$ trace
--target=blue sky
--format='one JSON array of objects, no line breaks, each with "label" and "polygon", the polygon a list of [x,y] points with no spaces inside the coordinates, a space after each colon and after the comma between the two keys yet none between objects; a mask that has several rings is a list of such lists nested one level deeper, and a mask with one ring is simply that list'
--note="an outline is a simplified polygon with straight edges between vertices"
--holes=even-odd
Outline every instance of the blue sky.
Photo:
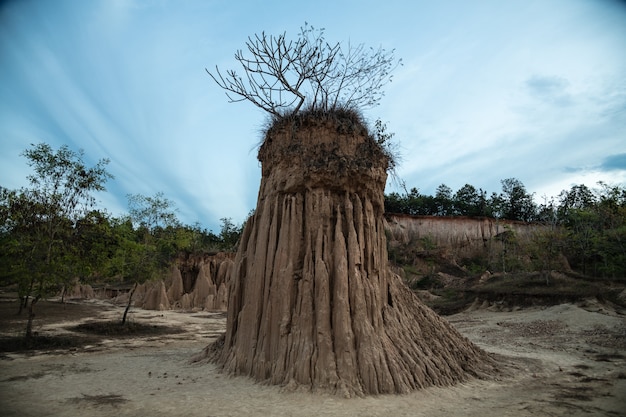
[{"label": "blue sky", "polygon": [[[206,75],[205,68],[237,69],[234,52],[244,47],[248,36],[262,32],[295,36],[304,22],[326,30],[326,39],[394,50],[403,61],[379,106],[364,112],[368,120],[382,119],[399,142],[402,161],[398,171],[399,179],[429,195],[443,182],[455,191],[467,183],[491,192],[500,192],[502,179],[513,177],[521,180],[538,201],[579,183],[594,187],[598,181],[626,185],[626,3],[606,0],[347,1],[87,0],[20,0],[0,2],[0,185],[11,189],[25,186],[29,169],[20,153],[32,143],[47,142],[56,148],[66,143],[74,150],[84,149],[88,164],[107,157],[115,179],[107,184],[108,192],[99,196],[102,205],[115,214],[127,212],[127,193],[153,195],[160,191],[177,205],[179,218],[188,225],[198,222],[216,232],[220,218],[229,217],[239,224],[255,206],[261,174],[255,151],[267,116],[250,103],[229,103],[223,91]],[[387,192],[399,190],[389,182]]]}]

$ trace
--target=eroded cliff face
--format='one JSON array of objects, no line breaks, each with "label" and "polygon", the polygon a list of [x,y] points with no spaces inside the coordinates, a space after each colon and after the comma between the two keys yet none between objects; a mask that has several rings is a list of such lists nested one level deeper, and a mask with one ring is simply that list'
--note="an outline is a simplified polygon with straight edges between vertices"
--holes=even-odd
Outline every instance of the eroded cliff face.
[{"label": "eroded cliff face", "polygon": [[404,392],[433,385],[447,385],[492,371],[490,359],[420,301],[388,267],[383,212],[383,192],[386,179],[387,159],[361,124],[343,120],[288,120],[270,129],[259,153],[263,174],[255,213],[245,226],[232,272],[225,337],[206,350],[229,374],[246,375],[267,383],[329,391],[346,396]]},{"label": "eroded cliff face", "polygon": [[501,244],[503,234],[511,233],[519,244],[529,243],[537,233],[543,231],[546,227],[541,225],[515,221],[504,220],[482,217],[448,217],[426,216],[414,216],[399,214],[386,214],[385,228],[391,245],[411,245],[418,248],[426,249],[430,247],[446,251],[450,256],[456,259],[469,258],[481,254],[490,249],[497,250]]},{"label": "eroded cliff face", "polygon": [[[190,256],[179,258],[165,279],[145,282],[137,286],[132,294],[132,302],[135,307],[151,310],[168,310],[173,309],[219,311],[226,311],[229,297],[229,280],[234,263],[234,253],[221,252],[213,255],[206,254]],[[63,294],[69,298],[90,298],[111,299],[119,303],[127,303],[130,295],[129,288],[103,287],[94,290],[90,285],[80,284],[78,281]]]},{"label": "eroded cliff face", "polygon": [[228,300],[228,282],[233,264],[234,255],[229,253],[219,253],[215,255],[207,255],[193,256],[181,259],[173,266],[169,275],[165,280],[145,283],[138,286],[133,297],[135,306],[146,309],[155,310],[181,309],[186,310],[193,310],[226,311]]}]

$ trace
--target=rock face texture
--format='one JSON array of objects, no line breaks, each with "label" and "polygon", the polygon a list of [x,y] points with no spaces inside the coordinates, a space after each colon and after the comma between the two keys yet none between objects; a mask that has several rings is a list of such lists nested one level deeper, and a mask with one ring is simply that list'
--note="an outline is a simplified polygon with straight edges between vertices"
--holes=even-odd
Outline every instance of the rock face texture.
[{"label": "rock face texture", "polygon": [[[148,281],[137,286],[133,294],[132,304],[136,307],[151,310],[168,310],[173,309],[219,311],[226,311],[229,297],[229,279],[234,263],[234,253],[220,252],[212,255],[207,254],[190,256],[179,258],[177,264],[172,267],[168,276],[164,280]],[[92,298],[111,299],[121,303],[127,303],[129,296],[129,288],[104,287],[95,290],[89,285],[81,284],[77,281],[65,293],[66,298]]]},{"label": "rock face texture", "polygon": [[207,349],[207,354],[229,374],[250,376],[266,383],[334,392],[346,396],[405,392],[433,385],[446,385],[491,372],[492,365],[489,357],[423,304],[388,267],[383,214],[383,197],[388,159],[360,121],[349,117],[299,117],[278,121],[268,131],[259,152],[262,176],[256,211],[246,224],[232,270],[226,335]]},{"label": "rock face texture", "polygon": [[530,241],[538,233],[545,230],[545,226],[523,222],[481,217],[461,217],[415,216],[400,214],[387,214],[385,228],[390,239],[394,244],[405,245],[410,244],[417,247],[430,246],[445,250],[457,258],[472,257],[489,250],[500,251],[501,241],[500,236],[505,233],[514,233],[516,239],[522,243]]},{"label": "rock face texture", "polygon": [[170,275],[165,280],[145,283],[138,286],[133,297],[135,307],[153,310],[166,310],[170,309],[222,311],[227,310],[229,284],[228,280],[233,264],[233,255],[228,253],[219,253],[215,255],[197,256],[179,260],[176,266],[172,267]]},{"label": "rock face texture", "polygon": [[81,284],[77,281],[66,291],[65,297],[70,298],[79,298],[86,299],[95,298],[96,295],[92,287],[88,284]]}]

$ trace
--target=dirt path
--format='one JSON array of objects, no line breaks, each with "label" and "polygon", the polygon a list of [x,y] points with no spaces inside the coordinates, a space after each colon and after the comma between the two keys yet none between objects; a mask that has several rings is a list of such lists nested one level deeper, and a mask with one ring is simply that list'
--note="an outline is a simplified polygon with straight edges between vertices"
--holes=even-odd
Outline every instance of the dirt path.
[{"label": "dirt path", "polygon": [[[190,364],[189,359],[225,328],[224,314],[203,312],[193,313],[135,311],[132,319],[183,327],[186,332],[164,336],[107,341],[66,353],[46,353],[34,355],[10,354],[0,360],[0,414],[4,416],[183,416],[187,417],[256,416],[504,416],[626,416],[626,318],[600,305],[578,306],[566,304],[560,306],[503,312],[480,309],[447,317],[464,335],[508,364],[511,375],[490,381],[475,380],[451,388],[433,388],[403,396],[384,396],[355,399],[345,399],[322,394],[285,391],[278,387],[263,386],[243,377],[233,378],[219,374],[212,365],[203,363]],[[42,330],[48,332],[63,331],[74,322],[47,323]],[[118,317],[121,307],[108,306],[101,311],[102,317]]]}]

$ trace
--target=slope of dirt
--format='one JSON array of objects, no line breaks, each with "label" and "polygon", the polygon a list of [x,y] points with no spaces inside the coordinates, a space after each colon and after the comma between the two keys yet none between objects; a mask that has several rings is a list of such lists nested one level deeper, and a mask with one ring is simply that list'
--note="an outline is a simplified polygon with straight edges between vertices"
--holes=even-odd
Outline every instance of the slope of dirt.
[{"label": "slope of dirt", "polygon": [[[0,408],[3,416],[183,416],[187,417],[228,416],[463,416],[622,416],[626,411],[626,318],[604,305],[591,301],[582,306],[571,304],[504,311],[495,311],[480,308],[450,316],[448,320],[464,335],[507,365],[510,374],[497,380],[473,380],[448,388],[430,388],[403,395],[386,395],[351,399],[257,384],[248,378],[231,378],[217,372],[213,364],[191,363],[190,359],[226,329],[224,313],[198,312],[161,312],[132,310],[131,320],[181,328],[185,332],[149,337],[104,338],[96,344],[71,351],[39,352],[35,354],[7,353],[0,362]],[[82,322],[120,317],[124,309],[108,303],[79,303],[86,316],[74,312],[68,317],[58,317],[38,326],[39,333],[58,334]]]}]

